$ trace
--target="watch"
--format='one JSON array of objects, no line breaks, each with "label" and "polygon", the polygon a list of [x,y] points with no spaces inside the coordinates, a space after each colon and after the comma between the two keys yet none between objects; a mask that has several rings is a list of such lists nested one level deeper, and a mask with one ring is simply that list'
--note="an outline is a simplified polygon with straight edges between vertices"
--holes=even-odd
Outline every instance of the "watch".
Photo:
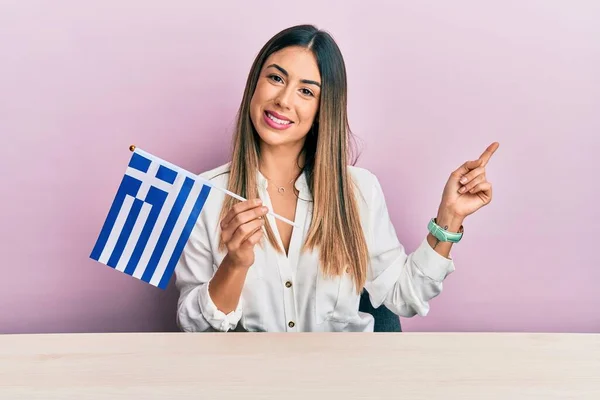
[{"label": "watch", "polygon": [[457,243],[461,240],[463,235],[464,229],[462,225],[461,226],[458,233],[454,232],[450,232],[443,228],[437,224],[436,218],[432,218],[428,225],[428,229],[430,233],[440,241],[445,242]]}]

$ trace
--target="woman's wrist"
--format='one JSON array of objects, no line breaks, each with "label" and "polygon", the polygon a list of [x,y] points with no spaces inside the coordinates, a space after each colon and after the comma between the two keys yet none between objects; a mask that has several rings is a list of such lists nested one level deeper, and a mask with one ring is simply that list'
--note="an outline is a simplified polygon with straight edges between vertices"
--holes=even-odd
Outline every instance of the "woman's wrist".
[{"label": "woman's wrist", "polygon": [[251,267],[240,263],[236,260],[228,253],[224,258],[220,266],[220,268],[225,267],[225,269],[233,271],[242,271],[247,272],[247,270]]},{"label": "woman's wrist", "polygon": [[463,224],[464,220],[464,217],[454,214],[450,211],[442,207],[439,207],[435,222],[441,227],[450,232],[458,232]]}]

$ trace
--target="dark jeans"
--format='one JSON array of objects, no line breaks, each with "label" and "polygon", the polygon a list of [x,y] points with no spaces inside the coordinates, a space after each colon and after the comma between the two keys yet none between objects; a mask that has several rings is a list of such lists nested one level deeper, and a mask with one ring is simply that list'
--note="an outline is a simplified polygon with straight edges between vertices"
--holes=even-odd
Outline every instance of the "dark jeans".
[{"label": "dark jeans", "polygon": [[375,321],[374,328],[374,332],[401,332],[401,326],[399,317],[382,304],[379,308],[374,308],[371,303],[367,292],[364,289],[360,300],[359,311],[368,313],[373,315]]}]

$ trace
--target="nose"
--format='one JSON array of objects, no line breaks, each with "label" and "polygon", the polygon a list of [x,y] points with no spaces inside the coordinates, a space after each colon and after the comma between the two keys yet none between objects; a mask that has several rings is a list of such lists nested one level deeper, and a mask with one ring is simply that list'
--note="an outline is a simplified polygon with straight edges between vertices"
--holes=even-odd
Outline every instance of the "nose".
[{"label": "nose", "polygon": [[275,103],[280,107],[286,109],[290,109],[291,101],[291,94],[289,89],[288,88],[284,88],[279,92],[275,98]]}]

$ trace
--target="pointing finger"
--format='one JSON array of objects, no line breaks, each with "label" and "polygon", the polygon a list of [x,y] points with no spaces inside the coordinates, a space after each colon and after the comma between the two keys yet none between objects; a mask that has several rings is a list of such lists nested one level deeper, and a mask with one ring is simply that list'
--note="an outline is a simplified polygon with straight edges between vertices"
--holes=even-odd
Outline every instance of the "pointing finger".
[{"label": "pointing finger", "polygon": [[483,152],[479,159],[482,163],[481,167],[485,167],[489,161],[492,156],[499,147],[499,143],[498,142],[494,142]]}]

